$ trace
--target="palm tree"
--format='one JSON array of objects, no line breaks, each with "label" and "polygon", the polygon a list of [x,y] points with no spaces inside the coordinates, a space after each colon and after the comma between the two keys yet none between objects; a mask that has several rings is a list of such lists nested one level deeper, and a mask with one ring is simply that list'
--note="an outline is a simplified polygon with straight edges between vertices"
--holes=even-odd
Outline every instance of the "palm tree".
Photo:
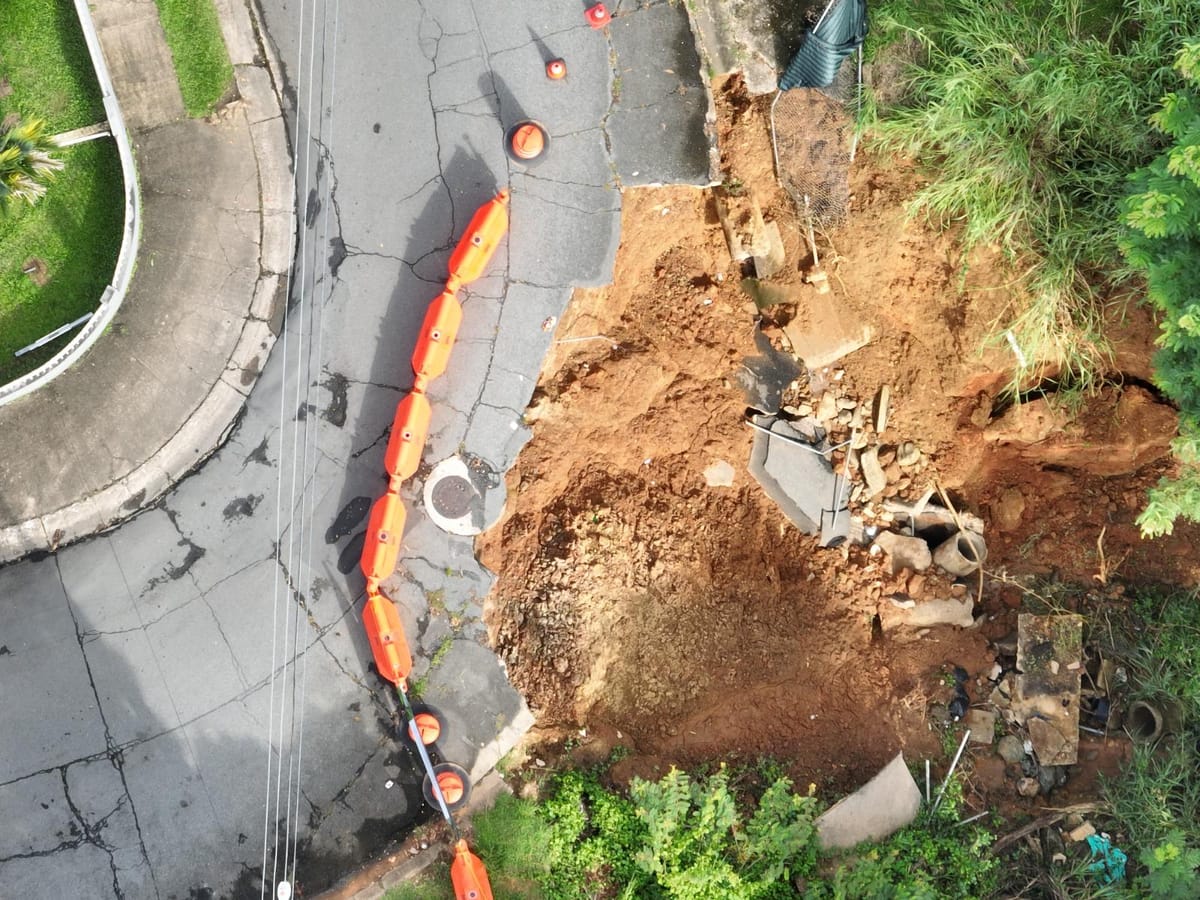
[{"label": "palm tree", "polygon": [[53,137],[46,134],[44,119],[28,119],[6,126],[0,126],[0,212],[8,212],[17,201],[23,200],[30,204],[34,203],[45,193],[46,185],[63,166],[63,162],[50,155],[58,146]]}]

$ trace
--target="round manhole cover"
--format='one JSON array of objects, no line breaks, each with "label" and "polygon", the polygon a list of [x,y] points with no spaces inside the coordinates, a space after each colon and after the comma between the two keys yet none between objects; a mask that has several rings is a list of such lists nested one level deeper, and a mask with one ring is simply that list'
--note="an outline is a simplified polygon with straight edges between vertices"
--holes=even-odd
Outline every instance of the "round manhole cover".
[{"label": "round manhole cover", "polygon": [[467,515],[476,492],[468,479],[458,475],[448,475],[435,482],[431,492],[431,502],[434,508],[440,515],[450,519],[457,519]]}]

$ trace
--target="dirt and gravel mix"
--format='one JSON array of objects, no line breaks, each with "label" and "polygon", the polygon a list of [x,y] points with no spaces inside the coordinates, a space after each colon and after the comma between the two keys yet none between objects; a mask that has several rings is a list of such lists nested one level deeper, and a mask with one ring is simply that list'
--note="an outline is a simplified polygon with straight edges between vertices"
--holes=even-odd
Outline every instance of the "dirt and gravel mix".
[{"label": "dirt and gravel mix", "polygon": [[[621,771],[647,773],[718,757],[770,754],[790,761],[793,776],[838,790],[856,788],[901,748],[911,760],[944,756],[931,709],[949,697],[945,674],[957,664],[978,684],[996,659],[989,641],[1012,631],[1023,591],[1005,579],[1049,574],[1111,592],[1111,580],[1196,583],[1195,528],[1179,528],[1169,540],[1142,542],[1134,524],[1146,488],[1167,470],[1176,417],[1149,383],[1154,324],[1143,309],[1126,304],[1111,328],[1116,347],[1108,384],[1070,419],[1055,402],[1052,380],[1015,406],[1003,398],[1012,374],[1012,349],[986,340],[1020,299],[1009,268],[986,248],[963,260],[953,234],[908,216],[905,207],[922,180],[913,164],[860,151],[850,174],[850,219],[819,239],[829,292],[804,279],[808,256],[798,215],[774,180],[765,99],[749,97],[736,77],[715,86],[726,199],[734,208],[753,199],[783,236],[787,263],[768,283],[786,301],[761,313],[740,285],[744,267],[731,259],[712,192],[679,187],[626,191],[620,250],[611,287],[578,292],[562,323],[527,417],[535,435],[509,476],[509,503],[502,522],[479,540],[482,561],[500,575],[486,612],[492,642],[534,711],[544,740],[587,731],[633,749]],[[825,549],[792,526],[746,471],[753,434],[744,421],[748,400],[739,385],[758,332],[786,352],[785,327],[819,313],[832,303],[853,321],[870,324],[870,344],[789,387],[784,401],[799,410],[829,390],[866,408],[884,384],[891,390],[889,423],[877,440],[889,483],[883,496],[913,500],[937,483],[955,503],[984,520],[990,553],[977,627],[882,632],[876,612],[894,596],[945,597],[965,589],[935,571],[897,573],[864,546]],[[1083,741],[1079,785],[1092,784],[1092,769],[1115,767],[1123,751]],[[1004,788],[1005,769],[982,761],[979,790]],[[864,504],[860,495],[852,510],[886,527],[879,502]],[[901,465],[895,450],[907,440],[920,452]]]}]

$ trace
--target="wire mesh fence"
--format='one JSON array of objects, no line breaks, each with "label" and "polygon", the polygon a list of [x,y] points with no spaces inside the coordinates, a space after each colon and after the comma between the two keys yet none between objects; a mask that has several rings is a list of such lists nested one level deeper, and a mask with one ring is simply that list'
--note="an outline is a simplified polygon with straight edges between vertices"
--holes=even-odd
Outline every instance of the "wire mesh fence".
[{"label": "wire mesh fence", "polygon": [[[831,0],[785,73],[771,109],[771,129],[777,176],[809,226],[826,227],[841,224],[849,209],[849,170],[856,147],[855,121],[861,94],[861,42],[866,30],[865,5],[856,0]],[[823,26],[837,32],[837,46],[822,41],[819,34]],[[849,45],[857,43],[857,54]]]}]

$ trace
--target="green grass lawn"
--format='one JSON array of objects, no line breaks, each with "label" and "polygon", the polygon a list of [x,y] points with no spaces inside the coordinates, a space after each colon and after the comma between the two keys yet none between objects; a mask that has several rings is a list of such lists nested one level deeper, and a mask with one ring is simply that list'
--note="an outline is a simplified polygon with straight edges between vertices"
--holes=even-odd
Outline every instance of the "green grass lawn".
[{"label": "green grass lawn", "polygon": [[10,93],[0,98],[0,119],[13,112],[25,117],[46,119],[49,133],[58,133],[105,120],[101,95],[74,6],[66,0],[0,0],[0,79],[7,81]]},{"label": "green grass lawn", "polygon": [[220,29],[216,11],[211,0],[156,0],[161,24],[171,51],[184,104],[189,116],[202,117],[210,114],[228,89],[232,80],[233,72]]},{"label": "green grass lawn", "polygon": [[[104,288],[112,278],[121,241],[124,215],[123,180],[117,148],[112,139],[102,139],[59,151],[65,167],[35,206],[21,205],[0,222],[0,385],[44,363],[71,339],[67,335],[37,351],[15,359],[13,352],[96,307]],[[45,284],[39,285],[22,271],[31,258],[45,263]]]}]

